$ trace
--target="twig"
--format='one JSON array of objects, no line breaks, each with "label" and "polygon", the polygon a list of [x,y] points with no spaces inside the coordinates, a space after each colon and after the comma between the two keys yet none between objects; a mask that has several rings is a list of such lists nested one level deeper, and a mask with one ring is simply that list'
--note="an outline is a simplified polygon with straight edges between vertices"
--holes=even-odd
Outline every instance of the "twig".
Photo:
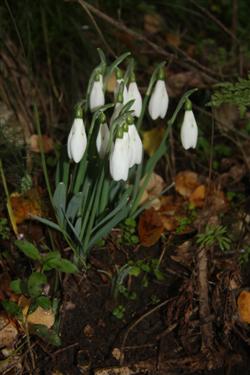
[{"label": "twig", "polygon": [[232,40],[238,44],[240,44],[240,42],[236,36],[234,32],[233,32],[229,29],[217,18],[205,8],[203,7],[194,0],[189,0],[191,3],[192,4],[195,6],[203,13],[209,18],[218,26],[228,35],[232,38]]},{"label": "twig", "polygon": [[120,363],[121,367],[123,365],[124,357],[123,352],[124,354],[125,345],[130,332],[144,319],[152,314],[156,311],[170,302],[176,298],[174,297],[173,297],[162,302],[139,317],[138,319],[129,326],[126,332],[122,341],[121,348],[121,354],[122,352]]},{"label": "twig", "polygon": [[199,301],[199,312],[201,324],[201,328],[202,342],[201,351],[205,354],[212,349],[213,345],[213,335],[212,322],[207,321],[210,315],[210,311],[208,295],[208,268],[207,249],[203,246],[197,249],[197,257],[198,279]]},{"label": "twig", "polygon": [[[83,0],[64,0],[67,2],[77,2],[85,9],[87,8],[91,12],[111,25],[115,28],[131,36],[135,39],[142,41],[146,44],[155,52],[167,59],[172,59],[181,66],[186,66],[185,62],[187,62],[195,68],[201,71],[203,75],[205,75],[208,80],[213,83],[217,82],[220,77],[222,75],[208,68],[201,64],[179,48],[169,45],[169,48],[174,49],[179,56],[176,56],[176,53],[172,53],[168,52],[164,48],[149,40],[144,35],[134,31],[129,28],[120,22],[115,20],[115,19],[104,13],[92,5]],[[180,57],[184,59],[183,61]]]}]

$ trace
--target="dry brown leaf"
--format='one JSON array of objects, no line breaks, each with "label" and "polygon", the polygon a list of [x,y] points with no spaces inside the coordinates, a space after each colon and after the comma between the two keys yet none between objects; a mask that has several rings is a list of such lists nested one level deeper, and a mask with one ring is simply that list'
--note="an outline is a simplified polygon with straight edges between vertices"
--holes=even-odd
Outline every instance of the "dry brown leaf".
[{"label": "dry brown leaf", "polygon": [[189,201],[191,202],[194,207],[201,208],[204,206],[204,203],[206,195],[206,189],[205,185],[200,185],[193,191],[189,197]]},{"label": "dry brown leaf", "polygon": [[[143,193],[142,197],[140,201],[140,204],[142,204],[149,200],[151,202],[149,207],[153,207],[157,210],[161,207],[161,202],[159,196],[162,191],[163,190],[165,185],[164,181],[161,176],[155,173],[152,173],[150,177],[147,185]],[[143,182],[144,182],[145,177],[141,180],[140,185],[142,186]]]},{"label": "dry brown leaf", "polygon": [[35,134],[34,134],[30,137],[29,142],[31,152],[40,153],[40,140],[41,140],[43,148],[44,153],[48,153],[54,150],[54,144],[53,139],[46,135],[42,135],[41,138],[39,135]]},{"label": "dry brown leaf", "polygon": [[171,216],[161,215],[161,220],[164,226],[164,229],[168,231],[175,231],[179,224],[177,219],[175,217]]},{"label": "dry brown leaf", "polygon": [[19,301],[19,305],[21,306],[23,314],[29,324],[39,324],[44,325],[49,329],[54,325],[55,319],[55,315],[51,308],[47,310],[42,308],[43,307],[38,306],[36,310],[30,314],[27,315],[29,308],[30,304],[30,300],[24,296],[20,296]]},{"label": "dry brown leaf", "polygon": [[189,198],[192,193],[199,185],[198,176],[196,173],[189,171],[182,171],[177,174],[175,178],[175,190],[181,195],[186,198]]},{"label": "dry brown leaf", "polygon": [[143,142],[144,150],[146,151],[149,156],[152,156],[156,151],[159,147],[164,135],[165,130],[163,127],[159,127],[148,131],[144,131],[143,134]]},{"label": "dry brown leaf", "polygon": [[16,223],[16,224],[20,224],[26,220],[30,219],[31,215],[38,216],[43,216],[44,212],[43,213],[42,207],[41,192],[36,189],[31,189],[26,192],[22,194],[18,193],[12,193],[10,197],[10,201],[15,219]]},{"label": "dry brown leaf", "polygon": [[237,302],[238,306],[238,310],[240,317],[241,321],[242,321],[245,323],[250,324],[250,292],[248,291],[242,291],[238,297]]},{"label": "dry brown leaf", "polygon": [[0,348],[9,347],[13,347],[16,341],[16,339],[18,335],[18,330],[14,322],[9,319],[5,314],[1,314],[0,317]]},{"label": "dry brown leaf", "polygon": [[84,327],[83,331],[84,335],[89,338],[93,337],[94,335],[94,328],[89,324],[88,324]]},{"label": "dry brown leaf", "polygon": [[118,366],[120,367],[113,367],[98,369],[94,371],[94,375],[130,375],[135,374],[135,371],[130,370],[129,367],[122,367]]},{"label": "dry brown leaf", "polygon": [[114,71],[112,74],[107,77],[106,88],[107,91],[111,93],[113,93],[115,91],[116,83],[116,77]]},{"label": "dry brown leaf", "polygon": [[156,13],[153,13],[149,14],[145,14],[144,17],[144,30],[149,33],[152,34],[154,34],[160,32],[162,29],[164,24],[162,16]]},{"label": "dry brown leaf", "polygon": [[138,232],[141,244],[147,247],[149,247],[155,244],[160,238],[164,230],[164,227],[161,220],[161,216],[152,208],[148,209],[150,210],[145,210],[143,214],[141,215],[139,219]]},{"label": "dry brown leaf", "polygon": [[181,43],[181,38],[180,34],[166,33],[165,35],[165,39],[168,44],[175,47],[179,47]]}]

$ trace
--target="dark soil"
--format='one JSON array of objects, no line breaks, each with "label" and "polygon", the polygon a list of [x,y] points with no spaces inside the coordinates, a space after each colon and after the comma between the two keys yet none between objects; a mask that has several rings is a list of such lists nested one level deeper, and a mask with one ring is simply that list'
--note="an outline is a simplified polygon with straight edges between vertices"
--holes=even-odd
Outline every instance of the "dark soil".
[{"label": "dark soil", "polygon": [[[208,361],[205,355],[201,353],[201,339],[199,329],[201,322],[197,325],[191,334],[187,313],[189,291],[185,291],[185,286],[189,285],[193,276],[188,268],[173,261],[170,255],[174,253],[174,248],[166,255],[160,269],[166,274],[165,280],[161,282],[152,277],[147,287],[142,287],[141,277],[130,279],[130,290],[137,292],[137,299],[131,301],[120,295],[116,301],[111,294],[111,281],[107,274],[115,276],[115,268],[124,264],[127,257],[135,259],[159,258],[161,251],[160,247],[155,247],[151,249],[139,249],[134,251],[126,249],[119,250],[110,248],[93,251],[91,259],[92,265],[87,274],[70,277],[64,280],[63,287],[64,293],[61,314],[61,331],[62,347],[55,349],[40,343],[36,348],[38,368],[36,374],[56,374],[56,370],[63,374],[95,374],[98,369],[110,368],[108,372],[102,374],[157,374],[161,375],[194,374],[220,375],[224,374],[233,375],[249,375],[250,355],[249,348],[242,338],[232,332],[228,341],[223,343],[221,329],[218,320],[214,322],[215,346],[211,352],[223,359],[208,372]],[[118,319],[111,314],[113,310],[119,303],[127,307],[123,319]],[[114,372],[122,365],[127,367],[129,372]],[[172,319],[181,313],[183,322]],[[132,324],[140,318],[140,322],[130,330]],[[119,357],[122,347],[124,356],[123,362]],[[170,301],[160,308],[157,308],[163,301]],[[127,335],[126,343],[123,339]]]}]

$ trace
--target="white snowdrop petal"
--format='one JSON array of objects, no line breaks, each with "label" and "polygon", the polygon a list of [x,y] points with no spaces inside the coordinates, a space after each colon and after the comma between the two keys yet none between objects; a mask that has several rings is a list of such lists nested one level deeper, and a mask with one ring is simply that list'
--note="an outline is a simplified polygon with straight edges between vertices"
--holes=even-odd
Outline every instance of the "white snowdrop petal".
[{"label": "white snowdrop petal", "polygon": [[128,177],[128,169],[129,171],[128,162],[128,140],[126,136],[124,137],[123,135],[123,139],[119,138],[116,139],[111,151],[110,158],[110,173],[113,179],[113,180],[117,181],[122,180],[126,181]]},{"label": "white snowdrop petal", "polygon": [[105,98],[103,88],[103,80],[101,75],[98,81],[94,81],[92,88],[90,92],[90,100],[89,98],[90,109],[92,112],[96,110],[99,107],[104,105],[105,103]]},{"label": "white snowdrop petal", "polygon": [[167,91],[165,81],[159,79],[156,83],[151,96],[150,98],[148,110],[150,115],[153,120],[155,120],[159,117],[164,118],[166,114],[168,107],[169,100]]},{"label": "white snowdrop petal", "polygon": [[133,116],[138,117],[139,117],[142,109],[142,98],[137,85],[136,82],[132,82],[129,84],[128,91],[128,101],[133,100],[135,100],[131,108],[132,111],[133,109]]},{"label": "white snowdrop petal", "polygon": [[133,124],[129,126],[128,136],[129,134],[129,168],[130,168],[136,164],[140,164],[142,160],[143,148],[141,140],[137,130],[134,124]]},{"label": "white snowdrop petal", "polygon": [[105,123],[100,125],[98,133],[96,140],[96,145],[98,153],[101,159],[103,159],[107,152],[107,148],[109,140],[110,134],[110,132],[107,124]]},{"label": "white snowdrop petal", "polygon": [[72,127],[68,136],[67,145],[67,151],[69,159],[72,160],[71,149],[70,151],[71,146],[70,146],[72,135]]},{"label": "white snowdrop petal", "polygon": [[82,119],[78,118],[76,118],[73,123],[71,131],[72,131],[71,137],[69,141],[69,154],[76,164],[77,163],[78,163],[82,158],[86,148],[87,143],[87,139],[85,129],[85,127]]},{"label": "white snowdrop petal", "polygon": [[197,143],[198,135],[198,129],[196,121],[193,113],[192,110],[186,110],[184,116],[183,122],[181,128],[181,141],[184,149],[187,150],[190,148],[195,148]]}]

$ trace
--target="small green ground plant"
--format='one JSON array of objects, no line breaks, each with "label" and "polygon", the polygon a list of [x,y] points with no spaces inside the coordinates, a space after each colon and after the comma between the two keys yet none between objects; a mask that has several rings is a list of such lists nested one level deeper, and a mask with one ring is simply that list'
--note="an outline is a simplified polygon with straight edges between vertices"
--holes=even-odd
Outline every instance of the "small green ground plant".
[{"label": "small green ground plant", "polygon": [[[12,280],[10,284],[11,290],[17,295],[26,297],[29,301],[28,311],[24,314],[20,305],[14,301],[8,300],[2,301],[2,305],[6,311],[6,312],[15,317],[19,320],[25,329],[26,333],[30,332],[35,334],[51,344],[58,346],[60,343],[60,337],[59,337],[56,329],[48,329],[47,326],[39,324],[31,324],[27,325],[27,317],[31,314],[39,307],[44,309],[53,311],[56,315],[59,304],[58,298],[51,293],[52,285],[50,285],[51,279],[53,283],[56,290],[56,283],[58,279],[59,273],[73,273],[77,272],[76,266],[68,260],[61,257],[60,251],[49,251],[41,253],[32,243],[24,240],[17,240],[15,243],[17,249],[21,251],[26,257],[32,261],[34,269],[29,276]],[[49,290],[49,295],[47,291]]]},{"label": "small green ground plant", "polygon": [[[165,280],[165,274],[160,270],[159,263],[158,259],[153,258],[148,260],[144,260],[128,261],[125,265],[118,269],[116,274],[112,281],[112,295],[115,301],[122,297],[126,300],[134,301],[138,298],[137,294],[132,288],[132,282],[133,278],[138,279],[140,278],[140,284],[143,288],[147,288],[149,285],[151,280],[154,279],[161,282]],[[126,309],[124,305],[118,304],[114,309],[112,313],[116,318],[121,319],[123,318],[125,313],[126,313]],[[128,288],[128,283],[129,279],[131,282]],[[156,296],[153,297],[157,298]]]},{"label": "small green ground plant", "polygon": [[228,251],[230,248],[232,240],[231,239],[228,234],[228,230],[225,226],[217,225],[219,226],[207,225],[205,228],[204,232],[197,235],[197,239],[196,241],[199,246],[208,247],[210,247],[215,245],[219,246],[220,250],[223,251]]}]

